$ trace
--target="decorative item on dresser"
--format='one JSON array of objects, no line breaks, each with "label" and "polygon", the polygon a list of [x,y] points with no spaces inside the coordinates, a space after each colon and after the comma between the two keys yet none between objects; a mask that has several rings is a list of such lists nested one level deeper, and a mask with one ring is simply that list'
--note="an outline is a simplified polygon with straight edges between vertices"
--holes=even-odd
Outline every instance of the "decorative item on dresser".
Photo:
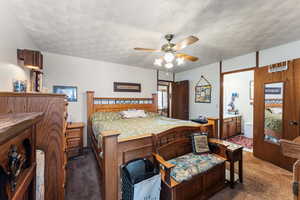
[{"label": "decorative item on dresser", "polygon": [[74,122],[70,123],[70,121],[67,125],[66,134],[67,152],[68,158],[81,155],[83,150],[83,133],[84,123],[78,122]]},{"label": "decorative item on dresser", "polygon": [[26,199],[35,200],[36,166],[36,158],[35,154],[36,146],[36,124],[43,119],[43,113],[17,113],[15,114],[0,114],[0,199],[5,200],[14,199],[12,200]]},{"label": "decorative item on dresser", "polygon": [[240,134],[241,134],[241,116],[239,115],[226,115],[228,116],[224,116],[223,121],[223,130],[222,134],[220,138],[222,139],[226,139],[233,136]]},{"label": "decorative item on dresser", "polygon": [[36,126],[37,135],[36,137],[37,149],[41,150],[45,155],[45,163],[44,176],[40,178],[44,181],[45,189],[44,193],[45,200],[64,200],[64,192],[66,173],[66,165],[67,159],[65,151],[65,132],[64,134],[66,123],[66,106],[65,95],[37,93],[14,93],[0,92],[0,114],[32,112],[43,112],[44,116],[41,122]]}]

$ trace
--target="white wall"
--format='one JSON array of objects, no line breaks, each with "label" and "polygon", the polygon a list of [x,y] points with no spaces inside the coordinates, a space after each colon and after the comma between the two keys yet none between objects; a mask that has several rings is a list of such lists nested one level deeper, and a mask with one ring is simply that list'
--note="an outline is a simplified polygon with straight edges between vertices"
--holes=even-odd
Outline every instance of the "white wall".
[{"label": "white wall", "polygon": [[264,66],[276,63],[281,62],[288,60],[297,59],[295,58],[300,58],[300,40],[298,41],[297,41],[289,43],[275,47],[267,49],[260,51],[260,66]]},{"label": "white wall", "polygon": [[[219,63],[216,63],[208,65],[205,66],[190,70],[178,73],[176,73],[175,78],[176,81],[189,80],[190,93],[189,102],[189,108],[190,118],[194,118],[199,116],[200,115],[204,115],[208,117],[219,117],[219,98],[220,78]],[[195,103],[195,87],[197,83],[200,79],[202,74],[211,84],[212,86],[212,96],[211,103]]]},{"label": "white wall", "polygon": [[239,96],[235,99],[235,107],[239,110],[239,114],[241,114],[242,118],[242,132],[244,132],[244,123],[247,122],[253,122],[253,105],[250,104],[250,81],[254,80],[254,72],[253,70],[251,71],[247,71],[243,72],[224,75],[224,116],[227,112],[227,106],[230,102],[232,93],[234,92],[238,93]]},{"label": "white wall", "polygon": [[[51,92],[53,85],[78,86],[78,102],[69,102],[68,111],[72,121],[81,121],[86,123],[86,97],[85,92],[89,90],[95,91],[95,96],[102,97],[151,97],[152,94],[156,92],[157,82],[157,75],[156,70],[140,68],[106,62],[92,60],[43,52],[44,58],[44,70],[45,74],[44,79],[44,87],[45,85]],[[128,82],[141,83],[142,93],[117,93],[113,92],[113,82]],[[86,141],[86,133],[85,137],[84,141]]]},{"label": "white wall", "polygon": [[254,52],[249,54],[248,54],[232,58],[233,59],[224,60],[222,63],[222,72],[226,72],[231,71],[242,69],[255,67],[256,65],[256,52]]},{"label": "white wall", "polygon": [[12,80],[15,79],[24,80],[28,80],[29,74],[29,70],[23,68],[17,65],[17,48],[24,49],[22,48],[34,49],[38,49],[35,45],[27,35],[24,31],[21,24],[17,20],[15,16],[14,16],[8,1],[0,1],[0,28],[1,26],[0,33],[0,91],[12,91],[13,89],[12,84]]},{"label": "white wall", "polygon": [[173,81],[173,72],[168,72],[159,70],[158,75],[158,79],[160,80]]}]

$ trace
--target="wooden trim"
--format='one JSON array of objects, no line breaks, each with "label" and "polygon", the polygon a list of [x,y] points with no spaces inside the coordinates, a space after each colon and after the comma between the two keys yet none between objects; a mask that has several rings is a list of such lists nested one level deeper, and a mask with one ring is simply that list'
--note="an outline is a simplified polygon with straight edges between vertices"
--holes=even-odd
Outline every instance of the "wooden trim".
[{"label": "wooden trim", "polygon": [[47,96],[45,97],[52,96],[62,97],[66,96],[63,94],[47,93],[30,92],[23,93],[13,92],[0,92],[0,97],[15,96],[21,97],[34,96],[40,96],[38,97]]},{"label": "wooden trim", "polygon": [[166,82],[171,83],[175,81],[165,80],[163,80],[159,79],[158,82],[162,81],[160,82]]},{"label": "wooden trim", "polygon": [[254,70],[258,67],[251,67],[249,68],[248,68],[236,70],[225,72],[221,72],[222,76],[223,75],[229,74],[242,72]]},{"label": "wooden trim", "polygon": [[220,128],[219,133],[220,133],[218,137],[218,138],[222,138],[223,134],[223,120],[224,104],[223,100],[224,96],[224,85],[223,87],[224,81],[224,74],[222,74],[222,66],[223,68],[222,64],[223,64],[221,60],[219,64],[220,72],[220,96],[219,103],[220,108],[219,112],[220,124]]},{"label": "wooden trim", "polygon": [[258,51],[256,51],[256,68],[259,68],[259,60],[260,52]]}]

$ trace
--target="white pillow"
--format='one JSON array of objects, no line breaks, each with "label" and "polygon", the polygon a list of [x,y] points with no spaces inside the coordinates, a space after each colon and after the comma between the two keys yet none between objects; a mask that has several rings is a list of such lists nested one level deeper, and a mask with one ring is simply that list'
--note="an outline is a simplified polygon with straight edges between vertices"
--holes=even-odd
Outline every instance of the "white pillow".
[{"label": "white pillow", "polygon": [[272,107],[274,108],[270,108],[273,114],[282,114],[282,108],[278,107]]},{"label": "white pillow", "polygon": [[126,110],[128,111],[123,111],[120,113],[123,117],[124,118],[134,118],[143,117],[147,117],[147,115],[146,115],[144,110]]}]

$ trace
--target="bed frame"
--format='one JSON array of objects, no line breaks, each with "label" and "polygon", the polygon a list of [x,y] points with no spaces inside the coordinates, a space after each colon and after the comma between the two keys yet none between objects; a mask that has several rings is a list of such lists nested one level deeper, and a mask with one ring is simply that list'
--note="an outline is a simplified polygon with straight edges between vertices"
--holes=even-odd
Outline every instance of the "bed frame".
[{"label": "bed frame", "polygon": [[[157,112],[157,97],[154,93],[151,98],[104,98],[94,97],[94,91],[87,91],[87,128],[88,134],[91,139],[91,145],[99,166],[100,170],[102,199],[109,200],[114,200],[121,199],[120,186],[120,166],[128,161],[136,158],[145,157],[152,158],[152,154],[154,151],[154,147],[151,133],[144,134],[140,136],[118,140],[119,132],[114,130],[101,132],[102,136],[102,149],[98,149],[98,142],[93,133],[91,118],[92,114],[96,112],[116,112],[129,109],[142,109],[151,112]],[[170,134],[172,141],[175,135],[189,134],[193,132],[201,130],[201,125],[198,127],[192,127],[186,126],[170,129],[164,132],[164,136]],[[102,156],[100,156],[100,152],[102,152]],[[174,134],[176,133],[180,133],[182,134]]]}]

